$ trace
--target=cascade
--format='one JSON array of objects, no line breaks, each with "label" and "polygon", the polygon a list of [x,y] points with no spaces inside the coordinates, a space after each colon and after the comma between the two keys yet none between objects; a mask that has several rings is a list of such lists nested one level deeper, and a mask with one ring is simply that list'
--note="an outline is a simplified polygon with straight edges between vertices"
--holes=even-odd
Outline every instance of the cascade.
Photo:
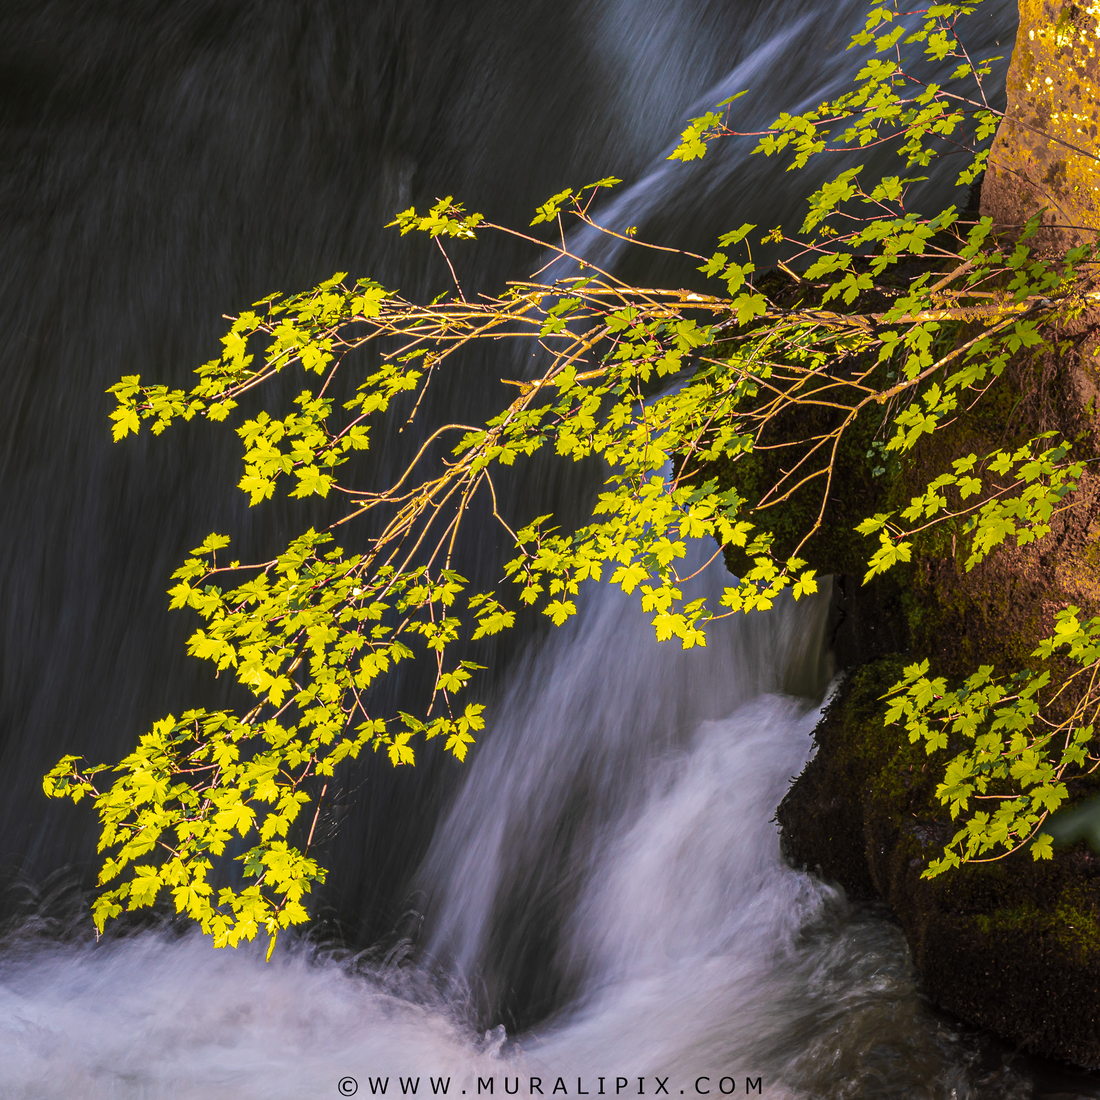
[{"label": "cascade", "polygon": [[689,652],[671,660],[651,638],[644,618],[623,594],[604,588],[571,626],[536,645],[515,667],[496,730],[456,792],[417,878],[426,909],[423,952],[357,960],[299,946],[266,963],[258,946],[214,953],[197,935],[149,931],[95,946],[54,941],[32,928],[10,937],[0,958],[0,1082],[6,1095],[297,1097],[351,1088],[401,1091],[401,1077],[468,1095],[551,1089],[561,1077],[566,1095],[597,1094],[620,1078],[691,1092],[746,1090],[759,1079],[768,1097],[893,1096],[1027,1097],[1031,1083],[1004,1066],[981,1067],[976,1043],[964,1041],[921,1004],[898,932],[880,919],[853,912],[834,890],[782,864],[771,814],[806,755],[828,669],[822,661],[827,595],[721,628],[698,661]]},{"label": "cascade", "polygon": [[[476,1093],[481,1076],[501,1095],[564,1078],[568,1096],[614,1088],[618,1076],[705,1096],[763,1081],[764,1096],[1028,1096],[1031,1082],[927,1011],[916,991],[899,933],[780,860],[772,813],[803,760],[830,674],[825,647],[826,598],[718,627],[705,652],[669,653],[623,594],[594,588],[576,622],[502,655],[493,730],[463,769],[429,764],[414,774],[368,770],[360,802],[334,823],[332,908],[364,953],[301,943],[265,963],[261,949],[214,952],[198,936],[151,929],[93,944],[66,924],[66,899],[80,896],[93,842],[87,813],[41,802],[37,778],[64,751],[117,756],[154,717],[218,694],[182,654],[187,625],[165,618],[162,591],[180,555],[212,529],[237,532],[244,546],[267,546],[301,516],[280,505],[249,513],[232,493],[234,450],[194,425],[170,439],[111,447],[95,401],[119,374],[141,372],[178,383],[216,341],[220,315],[279,287],[293,290],[345,269],[427,296],[446,286],[438,257],[379,229],[398,208],[447,192],[514,222],[558,187],[612,172],[633,180],[599,217],[701,245],[735,222],[781,220],[783,173],[728,150],[690,167],[664,159],[682,120],[744,87],[781,90],[787,110],[830,94],[844,78],[856,3],[627,0],[470,4],[268,0],[225,6],[210,0],[172,0],[134,17],[117,5],[67,6],[57,0],[0,14],[7,87],[4,192],[17,216],[0,302],[15,369],[8,381],[12,426],[0,453],[10,537],[3,546],[4,662],[0,663],[0,870],[12,884],[0,954],[0,1093],[6,1096],[271,1097],[407,1093],[399,1078],[422,1077],[417,1095]],[[468,278],[496,282],[514,272],[517,256],[492,247],[478,252]],[[439,406],[477,410],[477,385],[451,380],[437,389]],[[586,488],[540,471],[537,492],[568,499]],[[1012,13],[1004,4],[987,34],[1007,37]],[[765,95],[752,110],[761,122],[776,109]],[[377,458],[383,469],[401,459],[395,443]]]}]

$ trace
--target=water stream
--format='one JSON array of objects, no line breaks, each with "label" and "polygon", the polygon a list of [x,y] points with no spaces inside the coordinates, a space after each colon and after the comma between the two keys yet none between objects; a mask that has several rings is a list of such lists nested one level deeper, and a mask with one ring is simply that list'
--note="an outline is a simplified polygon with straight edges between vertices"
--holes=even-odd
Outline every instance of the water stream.
[{"label": "water stream", "polygon": [[[98,946],[51,943],[30,932],[11,940],[0,964],[0,1075],[5,1095],[105,1097],[291,1097],[335,1094],[341,1078],[400,1094],[400,1078],[444,1079],[453,1094],[533,1093],[532,1078],[550,1095],[614,1093],[652,1093],[661,1079],[673,1093],[747,1095],[757,1079],[769,1097],[1027,1097],[1028,1081],[1003,1064],[983,1065],[979,1043],[965,1040],[921,1005],[897,931],[879,919],[851,912],[837,892],[782,865],[771,814],[806,757],[819,706],[798,691],[820,695],[826,599],[721,629],[700,660],[668,658],[631,602],[609,589],[595,596],[577,625],[538,646],[519,664],[493,736],[470,768],[418,874],[425,952],[356,960],[302,947],[265,965],[259,950],[214,953],[195,936],[148,932]],[[517,1004],[538,1024],[483,1029],[473,1021]]]},{"label": "water stream", "polygon": [[[781,172],[730,150],[689,168],[664,159],[685,118],[743,87],[766,88],[746,117],[750,123],[835,91],[851,66],[842,49],[859,5],[808,0],[616,0],[514,3],[377,0],[170,0],[154,6],[42,0],[9,3],[0,14],[2,195],[10,240],[0,299],[6,341],[8,430],[0,448],[6,538],[0,546],[4,660],[0,664],[0,861],[8,923],[0,948],[0,1095],[15,1097],[294,1097],[408,1092],[480,1095],[577,1095],[762,1095],[770,1097],[1026,1097],[1036,1093],[1034,1072],[933,1015],[920,999],[898,931],[780,861],[773,810],[804,761],[830,672],[824,641],[825,599],[721,627],[701,654],[659,648],[631,600],[594,587],[574,624],[501,653],[493,730],[465,767],[428,762],[413,773],[365,769],[331,827],[329,929],[264,963],[261,951],[214,952],[195,934],[156,928],[91,943],[81,905],[94,845],[87,812],[44,803],[37,778],[64,751],[111,758],[164,711],[219,698],[204,671],[182,656],[188,625],[163,611],[166,578],[185,550],[211,530],[234,530],[246,546],[268,546],[302,521],[300,508],[244,509],[232,489],[235,446],[194,425],[168,439],[110,447],[101,392],[124,372],[180,382],[216,341],[221,315],[276,288],[297,289],[343,269],[372,275],[411,294],[438,294],[449,278],[437,255],[380,229],[397,208],[449,193],[513,222],[560,187],[612,173],[634,181],[599,216],[696,245],[743,221],[779,222],[792,204]],[[521,262],[507,246],[480,246],[462,270],[472,282],[499,283]],[[475,376],[441,381],[436,398],[454,416],[475,415],[483,398]],[[515,491],[567,502],[588,491],[582,482],[539,469]],[[1011,35],[1011,4],[991,4],[979,31],[988,42]],[[401,458],[395,442],[375,459],[381,472]]]}]

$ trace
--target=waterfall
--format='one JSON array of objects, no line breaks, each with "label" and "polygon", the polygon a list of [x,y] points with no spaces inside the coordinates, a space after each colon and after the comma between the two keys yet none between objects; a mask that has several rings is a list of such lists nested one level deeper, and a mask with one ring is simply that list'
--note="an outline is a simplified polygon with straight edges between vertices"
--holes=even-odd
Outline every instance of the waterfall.
[{"label": "waterfall", "polygon": [[[352,1079],[362,1094],[401,1094],[400,1078],[447,1082],[450,1094],[532,1093],[533,1078],[549,1093],[559,1077],[568,1096],[614,1088],[653,1091],[658,1081],[694,1096],[760,1084],[766,1097],[892,1096],[1026,1097],[1031,1085],[1004,1067],[973,1072],[977,1054],[919,1003],[898,933],[881,921],[851,912],[834,890],[782,865],[772,813],[806,757],[819,703],[791,690],[821,692],[827,671],[821,660],[827,598],[720,625],[704,653],[670,654],[653,640],[643,616],[623,594],[605,588],[593,594],[576,623],[536,645],[517,666],[496,729],[467,773],[417,878],[430,910],[421,960],[352,961],[300,947],[265,963],[259,948],[213,953],[199,937],[151,931],[99,945],[62,944],[28,932],[11,940],[0,958],[0,1088],[5,1096],[286,1098],[330,1094]],[[518,993],[542,1010],[534,1027],[475,1024]]]},{"label": "waterfall", "polygon": [[[697,653],[655,644],[647,618],[624,593],[605,587],[591,593],[582,618],[546,641],[518,665],[495,721],[496,733],[476,756],[418,876],[422,892],[430,899],[427,951],[492,1004],[520,1000],[529,1016],[543,1013],[554,989],[583,987],[594,970],[602,970],[612,944],[594,942],[592,930],[614,937],[633,957],[649,931],[640,923],[632,940],[619,925],[638,916],[628,898],[596,900],[596,883],[607,885],[609,874],[637,876],[636,889],[663,893],[651,868],[637,867],[618,849],[630,841],[639,819],[665,806],[671,788],[696,758],[695,742],[715,740],[714,726],[763,692],[797,684],[819,697],[824,686],[822,637],[827,600],[817,599],[813,615],[796,617],[794,609],[737,623],[721,622],[712,629],[707,649]],[[714,807],[714,812],[755,838],[762,828],[774,840],[770,818],[790,778],[799,771],[806,754],[805,738],[795,735],[792,743],[778,742],[775,776],[761,775],[757,784],[731,786],[731,798],[764,799],[754,814],[748,806]],[[714,864],[712,883],[696,885],[701,894],[729,890],[741,869]],[[667,925],[648,946],[661,952],[678,933],[676,917],[669,911]],[[657,864],[671,859],[665,848],[672,837],[649,836]],[[721,585],[721,568],[710,568],[711,589]],[[597,903],[603,916],[583,916]]]},{"label": "waterfall", "polygon": [[[440,761],[392,774],[368,760],[327,854],[334,885],[325,900],[359,952],[321,940],[282,946],[269,964],[255,945],[216,953],[196,934],[158,927],[89,941],[84,893],[95,842],[87,809],[42,804],[38,777],[65,751],[111,760],[161,713],[225,697],[182,649],[190,624],[164,612],[163,588],[183,553],[215,528],[268,551],[309,512],[283,503],[248,511],[234,493],[235,442],[196,424],[164,439],[110,447],[102,391],[125,372],[178,384],[215,346],[222,315],[277,289],[294,290],[346,269],[429,299],[449,285],[437,253],[380,230],[398,208],[452,193],[504,223],[526,222],[533,207],[559,188],[612,173],[630,180],[596,218],[693,247],[744,221],[775,224],[792,206],[781,169],[726,148],[691,166],[667,162],[668,142],[687,118],[746,86],[745,126],[834,92],[851,66],[842,51],[860,5],[809,0],[530,0],[376,0],[171,0],[143,7],[45,0],[0,11],[6,156],[0,174],[12,230],[0,301],[8,341],[10,426],[0,450],[7,531],[0,571],[4,658],[0,665],[0,875],[12,882],[0,952],[0,1096],[89,1098],[379,1096],[486,1095],[584,1095],[735,1095],[778,1097],[1018,1097],[1031,1095],[1031,1077],[929,1013],[916,990],[899,932],[780,860],[773,809],[804,762],[828,677],[826,596],[716,625],[703,652],[658,645],[632,599],[591,585],[576,621],[502,649],[492,731],[463,767]],[[457,261],[469,285],[499,285],[525,262],[509,245],[482,245]],[[455,418],[478,415],[483,398],[476,378],[441,379],[434,399]],[[541,468],[510,492],[569,502],[592,488]],[[1002,3],[986,36],[1006,35],[1012,6]],[[403,453],[391,440],[376,460],[383,474]],[[609,245],[600,262],[631,264]],[[575,248],[602,248],[584,231]],[[499,362],[474,367],[499,378]]]}]

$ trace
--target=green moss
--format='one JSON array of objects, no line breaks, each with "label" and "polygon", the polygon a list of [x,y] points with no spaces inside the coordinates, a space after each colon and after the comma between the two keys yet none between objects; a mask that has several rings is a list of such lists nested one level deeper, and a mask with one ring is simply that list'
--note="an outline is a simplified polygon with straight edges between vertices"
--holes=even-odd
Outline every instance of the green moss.
[{"label": "green moss", "polygon": [[866,794],[892,809],[894,817],[900,817],[913,794],[914,785],[924,763],[922,749],[910,743],[900,728],[885,726],[883,696],[902,675],[904,663],[898,656],[890,656],[863,667],[853,675],[851,690],[840,712],[842,746],[840,750],[841,759],[847,758],[848,767],[864,769],[866,777]]},{"label": "green moss", "polygon": [[819,750],[778,810],[787,856],[795,865],[818,871],[824,878],[841,883],[855,897],[873,897],[881,893],[878,870],[868,858],[868,845],[881,846],[886,837],[895,849],[900,844],[912,854],[924,853],[922,838],[908,830],[915,808],[925,808],[931,795],[931,775],[923,749],[910,743],[903,730],[885,725],[882,696],[900,676],[904,661],[892,655],[861,667],[842,685],[826,709],[815,735]]},{"label": "green moss", "polygon": [[1095,905],[1082,904],[1070,898],[1062,898],[1054,908],[1040,907],[1029,899],[973,917],[975,928],[985,937],[998,941],[1007,936],[1020,936],[1037,945],[1046,944],[1057,949],[1081,965],[1095,964],[1100,957],[1100,920]]}]

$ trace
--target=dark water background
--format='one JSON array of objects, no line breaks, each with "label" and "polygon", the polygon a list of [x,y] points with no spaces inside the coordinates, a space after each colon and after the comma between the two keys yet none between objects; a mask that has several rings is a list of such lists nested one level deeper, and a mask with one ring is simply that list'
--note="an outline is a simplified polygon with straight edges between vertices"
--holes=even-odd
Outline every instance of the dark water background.
[{"label": "dark water background", "polygon": [[[195,423],[161,438],[110,444],[105,389],[126,372],[178,385],[215,350],[224,315],[275,289],[302,289],[338,270],[371,275],[414,296],[445,290],[449,276],[434,248],[382,228],[397,210],[450,193],[501,222],[526,225],[532,208],[557,189],[612,173],[630,181],[646,175],[703,94],[746,58],[753,83],[766,86],[755,113],[769,114],[777,88],[795,98],[835,81],[854,6],[784,2],[445,3],[177,1],[153,5],[57,0],[6,4],[0,14],[3,165],[0,188],[8,237],[1,298],[8,428],[0,442],[4,527],[0,583],[4,635],[0,679],[0,762],[8,791],[0,811],[0,865],[33,881],[89,856],[89,813],[42,800],[38,778],[64,751],[113,760],[155,717],[218,695],[206,668],[186,657],[181,644],[194,625],[166,609],[167,579],[186,551],[212,530],[232,532],[244,546],[269,551],[310,519],[309,509],[278,504],[250,511],[236,490],[238,443],[231,433]],[[775,211],[774,181],[730,165],[678,169],[638,214],[670,237],[701,243],[735,223]],[[406,809],[424,777],[397,774],[372,784],[368,809],[353,811],[349,829],[363,846],[340,874],[349,913],[374,910],[378,875],[396,884],[381,819],[432,812]],[[497,241],[459,259],[470,284],[496,286],[529,259]],[[486,377],[444,378],[435,398],[457,416],[478,410]],[[801,19],[802,33],[764,67],[750,64],[758,47]],[[399,448],[387,445],[377,462],[394,463]]]}]

